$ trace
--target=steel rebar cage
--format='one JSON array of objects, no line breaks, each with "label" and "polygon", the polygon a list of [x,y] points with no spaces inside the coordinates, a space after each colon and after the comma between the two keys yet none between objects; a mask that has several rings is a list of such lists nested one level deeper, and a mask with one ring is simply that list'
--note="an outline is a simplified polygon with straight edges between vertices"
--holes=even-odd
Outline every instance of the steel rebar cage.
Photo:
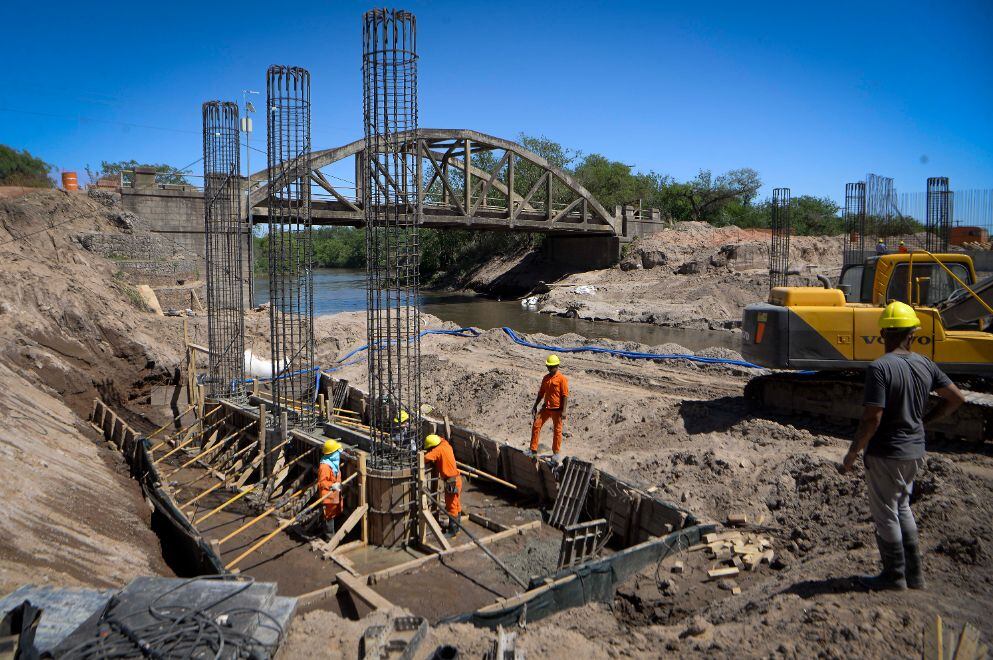
[{"label": "steel rebar cage", "polygon": [[204,217],[209,357],[206,383],[208,395],[213,398],[225,397],[237,400],[245,397],[244,336],[244,282],[242,242],[244,238],[241,219],[240,138],[238,107],[234,102],[209,101],[202,104],[204,169]]},{"label": "steel rebar cage", "polygon": [[270,193],[268,200],[268,254],[271,350],[272,354],[272,390],[275,424],[285,412],[289,427],[312,428],[316,423],[317,370],[314,363],[313,306],[313,257],[310,174],[311,168],[311,119],[310,74],[304,68],[274,65],[267,70],[267,150]]},{"label": "steel rebar cage", "polygon": [[948,248],[952,224],[952,196],[948,177],[931,177],[927,179],[926,214],[926,249],[930,252],[946,252]]},{"label": "steel rebar cage", "polygon": [[406,469],[414,466],[420,443],[421,415],[419,272],[418,226],[420,222],[418,162],[416,131],[418,126],[416,24],[414,14],[403,10],[372,9],[363,15],[363,116],[365,155],[360,167],[362,174],[362,198],[366,224],[368,369],[371,437],[371,465],[378,469]]},{"label": "steel rebar cage", "polygon": [[770,290],[775,287],[784,287],[788,285],[789,263],[789,246],[791,230],[791,219],[790,215],[791,195],[789,188],[775,188],[773,192],[772,201],[771,236],[769,271]]}]

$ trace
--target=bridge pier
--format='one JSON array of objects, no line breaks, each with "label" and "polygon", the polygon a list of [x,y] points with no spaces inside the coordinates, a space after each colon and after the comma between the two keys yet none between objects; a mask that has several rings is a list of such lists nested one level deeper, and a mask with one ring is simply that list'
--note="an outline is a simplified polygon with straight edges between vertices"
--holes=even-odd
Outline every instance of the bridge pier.
[{"label": "bridge pier", "polygon": [[570,267],[590,270],[608,268],[617,263],[620,258],[620,238],[615,236],[570,236],[548,235],[545,241],[545,248],[546,256],[553,262]]}]

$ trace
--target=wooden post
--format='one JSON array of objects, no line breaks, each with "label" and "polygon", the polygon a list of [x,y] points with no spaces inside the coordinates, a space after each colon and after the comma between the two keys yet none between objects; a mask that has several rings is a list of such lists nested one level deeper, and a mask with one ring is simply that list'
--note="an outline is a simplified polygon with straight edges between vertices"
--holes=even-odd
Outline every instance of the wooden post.
[{"label": "wooden post", "polygon": [[428,504],[427,491],[428,485],[425,478],[425,464],[423,451],[418,451],[418,489],[420,494],[418,507],[423,515],[418,517],[418,539],[421,544],[425,543],[427,539],[426,535],[427,531],[425,516],[433,515]]},{"label": "wooden post", "polygon": [[[365,452],[358,453],[357,467],[359,475],[359,506],[363,506],[367,505],[367,456]],[[361,523],[361,538],[364,544],[368,544],[368,506],[363,516]]]},{"label": "wooden post", "polygon": [[267,453],[266,438],[266,426],[267,410],[265,404],[258,404],[258,432],[257,430],[259,458],[261,459]]},{"label": "wooden post", "polygon": [[327,418],[327,410],[325,404],[325,397],[323,393],[318,394],[318,415]]}]

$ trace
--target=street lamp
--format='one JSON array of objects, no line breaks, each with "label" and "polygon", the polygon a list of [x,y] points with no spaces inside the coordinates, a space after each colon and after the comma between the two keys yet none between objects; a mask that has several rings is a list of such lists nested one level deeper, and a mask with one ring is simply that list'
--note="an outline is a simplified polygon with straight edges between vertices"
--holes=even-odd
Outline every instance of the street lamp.
[{"label": "street lamp", "polygon": [[250,113],[255,113],[255,107],[248,99],[249,95],[258,95],[259,91],[243,89],[243,101],[244,111],[241,121],[241,131],[245,133],[246,155],[246,174],[247,184],[246,207],[249,228],[248,237],[248,286],[249,306],[254,307],[255,296],[254,285],[254,269],[255,265],[254,248],[254,231],[253,214],[250,205],[250,201],[252,184],[250,164],[250,137],[253,130],[253,124]]}]

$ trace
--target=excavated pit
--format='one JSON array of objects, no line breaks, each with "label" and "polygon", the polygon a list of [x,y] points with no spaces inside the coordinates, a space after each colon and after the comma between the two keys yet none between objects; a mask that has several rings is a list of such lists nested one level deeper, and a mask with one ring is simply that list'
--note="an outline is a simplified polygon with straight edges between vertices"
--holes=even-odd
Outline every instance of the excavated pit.
[{"label": "excavated pit", "polygon": [[[161,521],[157,530],[172,555],[185,557],[183,573],[198,574],[236,571],[279,584],[280,594],[300,597],[299,610],[325,609],[355,619],[373,610],[399,606],[432,622],[463,621],[490,627],[521,619],[535,620],[569,607],[613,599],[617,583],[681,546],[693,545],[714,526],[701,524],[692,514],[595,468],[590,468],[588,492],[575,507],[577,523],[600,520],[610,536],[602,549],[571,566],[559,567],[565,525],[548,523],[566,468],[528,457],[519,450],[441,420],[425,419],[425,430],[446,434],[463,469],[463,533],[446,542],[433,533],[425,517],[407,544],[380,545],[384,509],[373,509],[368,495],[376,473],[366,467],[368,436],[362,424],[365,394],[343,383],[345,414],[331,418],[316,432],[291,431],[268,479],[261,476],[267,396],[257,391],[247,405],[228,401],[204,402],[177,423],[184,430],[168,440],[146,440],[100,400],[95,402],[92,420],[123,452]],[[307,530],[316,515],[314,478],[320,445],[327,436],[343,442],[342,468],[344,512],[337,520],[339,535],[330,547]],[[440,487],[419,470],[423,491],[436,508],[441,502]],[[469,538],[470,533],[502,562],[503,568]]]}]

